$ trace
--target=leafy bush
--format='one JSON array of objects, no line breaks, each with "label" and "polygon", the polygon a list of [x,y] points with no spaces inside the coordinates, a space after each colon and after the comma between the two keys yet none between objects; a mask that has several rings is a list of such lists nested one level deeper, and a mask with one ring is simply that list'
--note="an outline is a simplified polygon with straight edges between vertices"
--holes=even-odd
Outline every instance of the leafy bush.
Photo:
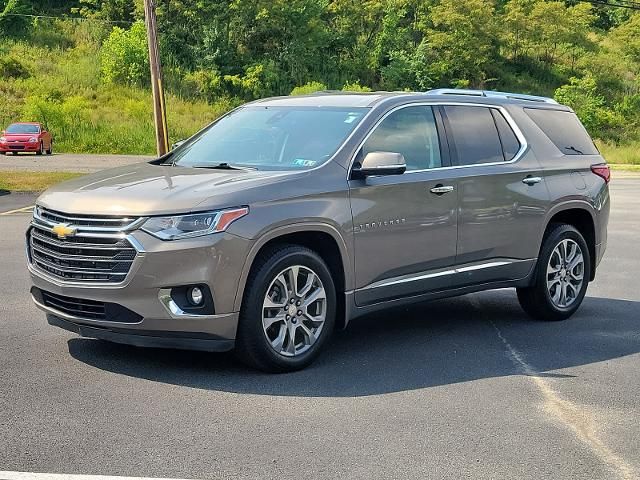
[{"label": "leafy bush", "polygon": [[301,95],[310,94],[315,92],[327,90],[327,86],[321,82],[313,81],[307,83],[304,85],[295,87],[290,93],[290,95]]},{"label": "leafy bush", "polygon": [[2,58],[0,56],[0,77],[11,78],[27,78],[31,75],[28,70],[21,62],[16,59],[12,57]]},{"label": "leafy bush", "polygon": [[606,108],[604,97],[597,92],[597,82],[591,75],[587,74],[582,78],[571,77],[568,84],[562,86],[557,89],[554,96],[557,101],[573,108],[585,127],[593,137],[600,138],[616,138],[616,131],[623,123],[623,118],[611,110]]},{"label": "leafy bush", "polygon": [[105,41],[100,52],[102,78],[105,83],[118,83],[132,85],[144,85],[149,83],[149,72],[148,51],[145,26],[143,22],[137,20],[128,31],[118,27],[114,27],[109,36]]},{"label": "leafy bush", "polygon": [[360,85],[359,81],[355,81],[357,82],[350,83],[348,82],[343,86],[342,91],[357,92],[370,92],[373,90],[369,87]]}]

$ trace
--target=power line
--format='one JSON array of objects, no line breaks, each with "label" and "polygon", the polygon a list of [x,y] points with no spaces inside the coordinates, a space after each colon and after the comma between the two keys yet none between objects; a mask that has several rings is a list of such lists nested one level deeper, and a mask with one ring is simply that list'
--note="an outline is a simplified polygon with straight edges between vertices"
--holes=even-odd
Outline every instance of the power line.
[{"label": "power line", "polygon": [[110,20],[94,18],[78,17],[59,16],[39,15],[32,14],[12,13],[6,13],[1,16],[5,16],[24,17],[36,19],[42,18],[51,19],[65,20],[80,21],[85,21],[101,23],[116,24],[123,24],[130,25],[134,23],[134,22],[123,20]]}]

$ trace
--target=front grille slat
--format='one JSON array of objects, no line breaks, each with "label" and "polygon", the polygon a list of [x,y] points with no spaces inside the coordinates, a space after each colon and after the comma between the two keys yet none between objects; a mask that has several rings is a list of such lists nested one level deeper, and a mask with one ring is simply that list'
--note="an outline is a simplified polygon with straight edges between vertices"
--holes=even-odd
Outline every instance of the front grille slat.
[{"label": "front grille slat", "polygon": [[[29,256],[33,266],[49,275],[66,281],[94,283],[120,283],[124,281],[134,262],[138,252],[125,236],[124,229],[138,219],[129,217],[110,217],[106,216],[91,218],[81,215],[71,215],[38,207],[38,214],[30,229],[28,242]],[[52,223],[65,223],[76,229],[75,235],[62,238],[51,232],[50,227],[38,222],[38,217]],[[91,236],[83,236],[83,228],[91,227]],[[114,228],[123,230],[114,234]]]},{"label": "front grille slat", "polygon": [[125,307],[118,304],[100,301],[70,297],[32,287],[32,294],[37,301],[42,303],[54,315],[66,315],[85,320],[105,321],[117,323],[138,323],[142,320],[141,316]]},{"label": "front grille slat", "polygon": [[106,320],[106,314],[105,303],[87,300],[82,300],[42,291],[42,296],[44,304],[49,307],[57,310],[63,313],[77,317],[98,320]]},{"label": "front grille slat", "polygon": [[56,269],[63,272],[74,273],[97,273],[104,274],[102,273],[117,275],[126,275],[126,273],[119,272],[119,273],[113,271],[117,268],[117,265],[112,268],[88,268],[79,266],[73,267],[65,266],[51,261],[40,256],[37,253],[33,258],[38,262],[43,264],[50,268]]}]

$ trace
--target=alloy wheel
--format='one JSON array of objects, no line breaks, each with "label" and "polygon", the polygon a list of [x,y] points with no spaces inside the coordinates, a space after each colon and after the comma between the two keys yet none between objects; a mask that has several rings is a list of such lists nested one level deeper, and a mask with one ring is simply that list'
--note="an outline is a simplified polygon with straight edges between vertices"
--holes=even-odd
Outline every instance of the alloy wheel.
[{"label": "alloy wheel", "polygon": [[327,296],[322,282],[317,274],[309,268],[301,265],[294,265],[280,272],[273,280],[268,288],[263,302],[262,317],[263,331],[272,349],[280,355],[291,357],[297,356],[306,352],[316,343],[324,327],[327,311]]},{"label": "alloy wheel", "polygon": [[584,256],[581,248],[575,240],[568,239],[564,239],[555,246],[550,257],[547,268],[547,289],[552,303],[557,307],[562,308],[566,308],[570,306],[575,302],[579,295],[584,281]]}]

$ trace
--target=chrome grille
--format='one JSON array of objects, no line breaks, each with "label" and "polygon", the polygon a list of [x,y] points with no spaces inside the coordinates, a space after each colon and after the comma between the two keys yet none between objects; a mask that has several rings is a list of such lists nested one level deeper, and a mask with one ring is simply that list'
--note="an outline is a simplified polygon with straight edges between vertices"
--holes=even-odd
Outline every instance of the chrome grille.
[{"label": "chrome grille", "polygon": [[[88,218],[80,215],[71,215],[38,207],[34,213],[34,220],[28,234],[29,259],[35,268],[53,277],[72,282],[103,283],[120,283],[124,281],[138,252],[126,237],[126,231],[134,228],[144,219],[104,216]],[[74,235],[60,238],[51,230],[57,224],[63,224],[76,229]]]}]

